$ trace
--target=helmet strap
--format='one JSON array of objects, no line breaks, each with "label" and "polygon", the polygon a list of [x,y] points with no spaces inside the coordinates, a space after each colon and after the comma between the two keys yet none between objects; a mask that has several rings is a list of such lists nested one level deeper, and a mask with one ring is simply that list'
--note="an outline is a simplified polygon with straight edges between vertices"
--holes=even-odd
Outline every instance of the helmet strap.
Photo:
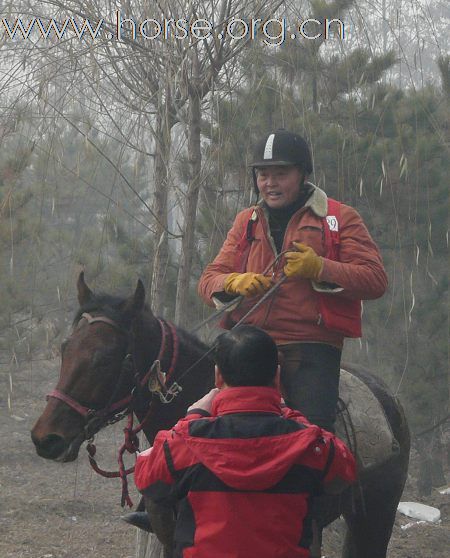
[{"label": "helmet strap", "polygon": [[254,191],[256,195],[256,202],[258,201],[259,195],[259,190],[257,184],[256,170],[253,166],[252,168],[252,174],[254,189]]}]

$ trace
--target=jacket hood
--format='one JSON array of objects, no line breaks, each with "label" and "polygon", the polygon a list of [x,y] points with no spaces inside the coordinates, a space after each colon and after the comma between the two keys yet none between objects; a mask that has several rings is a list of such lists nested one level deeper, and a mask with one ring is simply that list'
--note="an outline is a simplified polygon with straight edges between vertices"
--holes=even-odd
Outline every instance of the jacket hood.
[{"label": "jacket hood", "polygon": [[[230,439],[196,437],[189,434],[188,424],[185,424],[183,429],[175,431],[181,436],[189,451],[193,453],[196,459],[212,472],[223,482],[232,488],[240,490],[261,491],[269,488],[281,480],[295,463],[302,463],[307,454],[311,455],[320,435],[320,429],[316,426],[309,426],[289,433],[264,437],[244,438],[234,437]],[[232,413],[264,413],[282,418],[279,392],[273,388],[228,388],[217,395],[213,404],[213,414],[219,417]],[[239,435],[239,422],[236,420],[236,435]]]}]

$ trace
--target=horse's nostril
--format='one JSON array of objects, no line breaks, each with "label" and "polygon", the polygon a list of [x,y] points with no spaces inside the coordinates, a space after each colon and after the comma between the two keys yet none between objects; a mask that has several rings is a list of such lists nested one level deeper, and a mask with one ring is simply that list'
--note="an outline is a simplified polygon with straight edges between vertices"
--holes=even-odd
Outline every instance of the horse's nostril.
[{"label": "horse's nostril", "polygon": [[49,459],[56,459],[63,453],[66,448],[66,443],[62,437],[58,435],[54,434],[49,434],[41,440],[38,440],[33,437],[33,441],[36,447],[36,450],[39,456]]}]

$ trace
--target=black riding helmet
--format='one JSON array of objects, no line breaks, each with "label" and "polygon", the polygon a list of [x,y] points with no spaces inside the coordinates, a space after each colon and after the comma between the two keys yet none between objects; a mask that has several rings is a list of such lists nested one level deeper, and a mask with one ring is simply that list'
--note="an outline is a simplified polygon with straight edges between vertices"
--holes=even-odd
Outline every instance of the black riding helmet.
[{"label": "black riding helmet", "polygon": [[253,162],[251,164],[255,190],[258,195],[259,193],[256,182],[256,168],[272,166],[289,166],[294,165],[299,167],[307,175],[311,174],[313,170],[311,154],[307,143],[301,136],[283,129],[279,129],[270,133],[257,143],[254,152]]},{"label": "black riding helmet", "polygon": [[306,142],[302,137],[298,135],[283,129],[279,129],[269,134],[258,143],[254,151],[254,161],[250,166],[254,168],[279,165],[277,166],[283,166],[294,165],[298,166],[303,170],[305,174],[311,174],[313,169],[311,156],[309,148]]}]

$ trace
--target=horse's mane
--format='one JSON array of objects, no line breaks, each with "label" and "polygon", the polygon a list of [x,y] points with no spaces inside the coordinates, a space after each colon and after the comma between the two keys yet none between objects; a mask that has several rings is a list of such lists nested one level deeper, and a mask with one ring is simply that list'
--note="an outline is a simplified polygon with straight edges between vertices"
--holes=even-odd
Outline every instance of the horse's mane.
[{"label": "horse's mane", "polygon": [[197,337],[195,335],[188,332],[182,328],[177,326],[177,332],[181,342],[184,342],[189,345],[195,350],[202,351],[207,351],[210,347],[203,342]]}]

